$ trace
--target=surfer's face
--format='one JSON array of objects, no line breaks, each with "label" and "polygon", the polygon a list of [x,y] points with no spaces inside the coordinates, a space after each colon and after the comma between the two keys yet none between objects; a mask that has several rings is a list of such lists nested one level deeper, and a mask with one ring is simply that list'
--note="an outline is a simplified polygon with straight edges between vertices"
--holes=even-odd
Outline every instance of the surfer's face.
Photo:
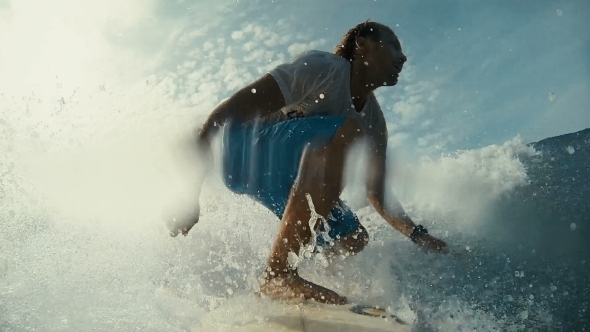
[{"label": "surfer's face", "polygon": [[375,41],[369,38],[365,40],[366,48],[366,52],[364,56],[366,60],[365,65],[374,67],[370,69],[374,76],[375,83],[379,85],[395,85],[403,68],[403,66],[407,59],[402,50],[401,45],[396,35],[390,29],[384,29],[381,34],[380,41]]}]

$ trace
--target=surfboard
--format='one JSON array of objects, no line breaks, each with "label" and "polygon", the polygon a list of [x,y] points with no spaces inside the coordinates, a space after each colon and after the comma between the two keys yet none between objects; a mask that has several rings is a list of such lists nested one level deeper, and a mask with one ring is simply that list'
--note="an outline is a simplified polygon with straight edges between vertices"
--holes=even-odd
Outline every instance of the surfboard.
[{"label": "surfboard", "polygon": [[242,296],[230,299],[207,315],[196,329],[200,331],[261,332],[326,332],[349,331],[388,332],[411,332],[411,326],[394,316],[389,314],[384,310],[371,305],[326,305],[313,302],[302,304],[287,304],[259,298],[255,296]]}]

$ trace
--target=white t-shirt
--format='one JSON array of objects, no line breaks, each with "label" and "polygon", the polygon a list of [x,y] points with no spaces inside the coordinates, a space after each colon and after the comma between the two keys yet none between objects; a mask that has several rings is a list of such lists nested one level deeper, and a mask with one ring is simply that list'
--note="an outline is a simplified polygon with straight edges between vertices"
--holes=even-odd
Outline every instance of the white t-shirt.
[{"label": "white t-shirt", "polygon": [[370,94],[361,112],[357,112],[353,105],[353,101],[350,91],[350,75],[351,65],[349,61],[335,54],[314,50],[305,52],[297,56],[290,61],[276,67],[269,72],[277,82],[283,95],[286,105],[280,111],[291,117],[302,117],[314,115],[326,115],[351,117],[357,120],[365,130],[366,135],[373,139],[375,143],[387,145],[387,132],[386,123],[381,109],[374,95]]}]

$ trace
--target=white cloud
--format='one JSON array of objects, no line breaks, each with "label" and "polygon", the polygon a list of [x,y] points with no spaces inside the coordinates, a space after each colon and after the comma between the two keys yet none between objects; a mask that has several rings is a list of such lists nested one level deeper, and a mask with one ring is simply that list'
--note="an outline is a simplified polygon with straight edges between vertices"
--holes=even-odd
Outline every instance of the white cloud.
[{"label": "white cloud", "polygon": [[190,31],[186,32],[180,30],[182,29],[178,29],[175,34],[173,32],[173,36],[178,33],[178,38],[176,41],[176,46],[179,47],[186,47],[193,44],[195,40],[205,36],[208,29],[204,27],[199,29],[194,29]]},{"label": "white cloud", "polygon": [[279,34],[272,32],[270,32],[268,37],[267,38],[264,42],[265,46],[269,47],[273,47],[279,45],[282,40]]},{"label": "white cloud", "polygon": [[258,25],[255,25],[253,29],[253,40],[257,42],[261,42],[265,40],[270,32],[270,29],[267,27],[262,27]]},{"label": "white cloud", "polygon": [[246,43],[243,45],[243,49],[248,52],[255,48],[256,43],[252,41],[250,41]]},{"label": "white cloud", "polygon": [[440,92],[438,89],[434,89],[434,87],[429,93],[427,100],[430,103],[434,103]]},{"label": "white cloud", "polygon": [[251,24],[247,24],[242,31],[246,33],[248,33],[253,32],[255,27],[254,25],[250,23]]},{"label": "white cloud", "polygon": [[409,135],[408,133],[400,132],[399,133],[395,133],[395,134],[390,136],[388,140],[388,147],[394,148],[400,146],[405,142],[406,142]]},{"label": "white cloud", "polygon": [[410,96],[401,101],[397,102],[393,105],[393,111],[397,114],[401,115],[401,119],[400,124],[404,126],[410,125],[414,123],[417,118],[424,113],[426,109],[426,105],[422,102],[422,97],[417,95],[413,95],[415,96]]},{"label": "white cloud", "polygon": [[234,31],[231,36],[233,40],[242,40],[244,37],[244,31]]},{"label": "white cloud", "polygon": [[430,150],[439,150],[448,144],[454,142],[454,136],[449,133],[450,128],[444,128],[436,131],[430,132],[423,136],[417,138],[417,142],[418,146],[423,148],[430,147],[429,151]]},{"label": "white cloud", "polygon": [[266,60],[267,63],[269,59],[272,59],[274,53],[271,51],[263,49],[257,49],[251,52],[243,58],[243,61],[248,62],[255,62],[253,61],[262,62]]},{"label": "white cloud", "polygon": [[433,124],[433,120],[432,119],[428,119],[426,120],[421,123],[421,127],[424,128],[428,128]]}]

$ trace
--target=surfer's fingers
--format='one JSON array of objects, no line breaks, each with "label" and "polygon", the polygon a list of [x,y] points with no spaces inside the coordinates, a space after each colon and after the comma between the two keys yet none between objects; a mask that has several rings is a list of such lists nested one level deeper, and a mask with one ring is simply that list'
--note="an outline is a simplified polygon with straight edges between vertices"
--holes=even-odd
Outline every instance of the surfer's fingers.
[{"label": "surfer's fingers", "polygon": [[435,249],[441,253],[445,253],[445,254],[449,252],[449,248],[446,242],[443,241],[439,239],[433,237],[433,241],[432,245],[434,249]]},{"label": "surfer's fingers", "polygon": [[169,232],[170,236],[175,237],[179,235],[180,234],[187,236],[192,227],[197,224],[198,220],[198,218],[196,221],[194,220],[187,224],[181,225],[177,225],[171,229],[169,229]]},{"label": "surfer's fingers", "polygon": [[448,245],[443,241],[435,237],[428,234],[421,234],[423,235],[418,238],[418,244],[426,248],[426,249],[435,251],[441,253],[448,253]]}]

